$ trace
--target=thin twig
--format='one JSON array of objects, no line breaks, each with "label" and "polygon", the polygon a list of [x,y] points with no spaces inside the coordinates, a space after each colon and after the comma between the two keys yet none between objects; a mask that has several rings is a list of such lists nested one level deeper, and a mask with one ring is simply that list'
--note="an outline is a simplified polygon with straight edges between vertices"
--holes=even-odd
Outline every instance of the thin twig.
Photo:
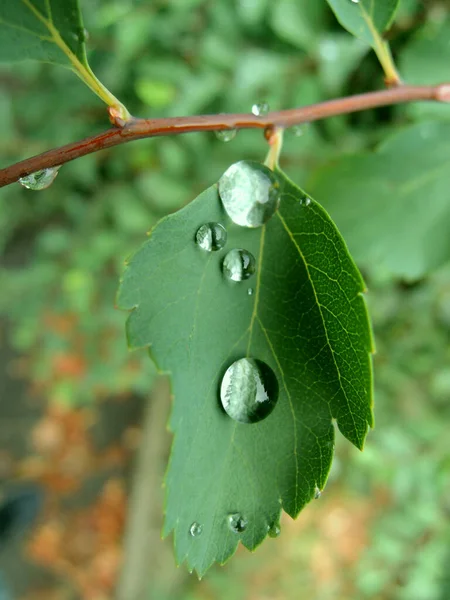
[{"label": "thin twig", "polygon": [[250,114],[225,114],[153,119],[142,119],[134,118],[102,133],[84,139],[43,153],[0,170],[0,188],[15,182],[20,178],[42,169],[64,164],[79,157],[137,139],[166,135],[174,135],[191,132],[214,131],[232,129],[243,129],[275,127],[287,128],[301,123],[314,121],[333,116],[401,103],[428,100],[443,102],[450,102],[450,82],[436,86],[411,86],[405,85],[385,90],[336,99],[294,109],[272,112],[265,116],[257,116]]}]

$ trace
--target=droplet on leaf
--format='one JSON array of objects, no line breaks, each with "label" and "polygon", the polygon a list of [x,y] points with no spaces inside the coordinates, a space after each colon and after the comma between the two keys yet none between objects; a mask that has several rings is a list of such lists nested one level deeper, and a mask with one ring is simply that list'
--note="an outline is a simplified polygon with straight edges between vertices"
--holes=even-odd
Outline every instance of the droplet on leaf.
[{"label": "droplet on leaf", "polygon": [[268,533],[269,537],[275,538],[279,536],[281,532],[281,531],[279,523],[273,523],[268,530]]},{"label": "droplet on leaf", "polygon": [[223,142],[227,142],[231,141],[236,137],[237,131],[236,129],[223,129],[225,130],[220,130],[214,132],[218,140],[222,141]]},{"label": "droplet on leaf", "polygon": [[48,188],[52,184],[58,173],[60,166],[55,166],[57,167],[48,168],[37,171],[29,175],[23,177],[19,179],[19,183],[24,187],[28,189],[35,190],[42,190]]},{"label": "droplet on leaf", "polygon": [[242,423],[255,423],[267,417],[274,409],[278,399],[278,382],[273,370],[265,363],[257,359],[243,358],[236,361],[228,368],[223,377],[220,392],[221,401],[224,409],[231,418]]},{"label": "droplet on leaf", "polygon": [[351,2],[357,4],[355,3],[359,3],[360,0],[351,0]]},{"label": "droplet on leaf", "polygon": [[249,288],[247,292],[249,296],[253,295],[254,290],[252,289],[254,288]]},{"label": "droplet on leaf", "polygon": [[200,248],[209,252],[213,251],[217,251],[221,249],[225,246],[227,239],[227,233],[225,229],[221,224],[214,222],[209,222],[201,225],[196,234],[196,242]]},{"label": "droplet on leaf", "polygon": [[243,518],[241,514],[237,513],[232,513],[234,514],[229,514],[227,518],[227,522],[229,527],[233,533],[240,533],[244,532],[247,526],[248,522]]},{"label": "droplet on leaf", "polygon": [[257,103],[253,104],[252,109],[252,113],[256,116],[265,116],[269,113],[270,109],[270,107],[268,103],[264,101],[264,102]]},{"label": "droplet on leaf", "polygon": [[280,183],[274,172],[264,165],[253,161],[240,161],[230,166],[220,179],[218,184],[219,192],[225,210],[234,223],[246,227],[260,227],[270,219],[278,208],[280,200]]},{"label": "droplet on leaf", "polygon": [[203,529],[202,525],[197,522],[193,522],[189,530],[189,532],[192,537],[196,537],[200,536],[203,530]]},{"label": "droplet on leaf", "polygon": [[225,257],[223,263],[223,271],[225,276],[231,280],[239,282],[248,279],[254,274],[256,267],[256,262],[254,256],[246,250],[242,249],[232,249]]}]

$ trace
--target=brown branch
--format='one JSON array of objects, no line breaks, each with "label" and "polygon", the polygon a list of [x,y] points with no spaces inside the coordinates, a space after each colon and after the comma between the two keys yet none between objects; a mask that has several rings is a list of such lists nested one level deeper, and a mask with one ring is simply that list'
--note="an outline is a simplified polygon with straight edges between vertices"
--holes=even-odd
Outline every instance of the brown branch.
[{"label": "brown branch", "polygon": [[450,102],[450,82],[436,86],[401,86],[385,90],[336,99],[294,109],[272,112],[263,117],[250,114],[225,114],[153,119],[143,119],[133,118],[125,123],[116,121],[119,126],[77,142],[53,149],[0,170],[0,188],[15,182],[20,178],[42,169],[60,165],[82,156],[134,140],[143,138],[192,132],[258,128],[279,127],[284,128],[333,116],[360,111],[383,106],[407,102],[429,100],[443,102]]}]

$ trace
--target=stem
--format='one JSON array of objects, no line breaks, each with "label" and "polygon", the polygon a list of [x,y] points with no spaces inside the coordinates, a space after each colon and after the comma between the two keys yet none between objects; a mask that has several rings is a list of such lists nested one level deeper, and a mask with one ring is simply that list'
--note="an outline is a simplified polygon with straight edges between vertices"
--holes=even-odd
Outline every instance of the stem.
[{"label": "stem", "polygon": [[385,90],[336,99],[294,109],[273,112],[263,117],[247,114],[231,114],[209,115],[153,119],[148,120],[132,118],[124,123],[123,127],[116,127],[74,143],[53,149],[0,170],[0,187],[14,183],[20,178],[42,169],[60,165],[82,156],[134,140],[165,135],[174,135],[191,132],[216,131],[225,129],[282,128],[335,116],[399,103],[429,100],[443,102],[450,102],[450,82],[435,86],[400,86]]},{"label": "stem", "polygon": [[268,128],[265,132],[265,136],[269,144],[269,151],[265,160],[265,165],[273,171],[278,165],[283,143],[283,138],[284,128]]},{"label": "stem", "polygon": [[366,11],[361,3],[360,7],[363,17],[373,37],[373,48],[382,67],[385,75],[385,82],[388,87],[392,87],[401,85],[401,79],[394,62],[388,42],[383,39],[378,30],[374,25],[372,18]]}]

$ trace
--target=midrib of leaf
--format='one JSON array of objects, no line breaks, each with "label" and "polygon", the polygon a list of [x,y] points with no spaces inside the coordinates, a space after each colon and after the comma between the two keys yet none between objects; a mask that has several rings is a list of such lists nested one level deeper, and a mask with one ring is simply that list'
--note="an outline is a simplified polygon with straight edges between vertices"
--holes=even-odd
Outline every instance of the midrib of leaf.
[{"label": "midrib of leaf", "polygon": [[253,330],[255,319],[257,318],[257,314],[259,302],[260,287],[261,279],[261,272],[263,257],[265,238],[266,226],[263,226],[261,231],[260,244],[260,249],[258,259],[255,298],[254,306],[250,323],[249,328],[249,339],[247,347],[247,357],[249,357],[250,350],[252,339]]},{"label": "midrib of leaf", "polygon": [[130,116],[127,110],[121,102],[99,81],[90,68],[87,62],[83,63],[79,59],[72,51],[63,39],[53,22],[50,0],[45,0],[48,13],[48,18],[41,13],[32,3],[30,0],[20,0],[46,28],[50,34],[50,38],[45,40],[54,43],[67,57],[76,73],[92,91],[108,105],[119,110],[123,119],[127,120]]}]

